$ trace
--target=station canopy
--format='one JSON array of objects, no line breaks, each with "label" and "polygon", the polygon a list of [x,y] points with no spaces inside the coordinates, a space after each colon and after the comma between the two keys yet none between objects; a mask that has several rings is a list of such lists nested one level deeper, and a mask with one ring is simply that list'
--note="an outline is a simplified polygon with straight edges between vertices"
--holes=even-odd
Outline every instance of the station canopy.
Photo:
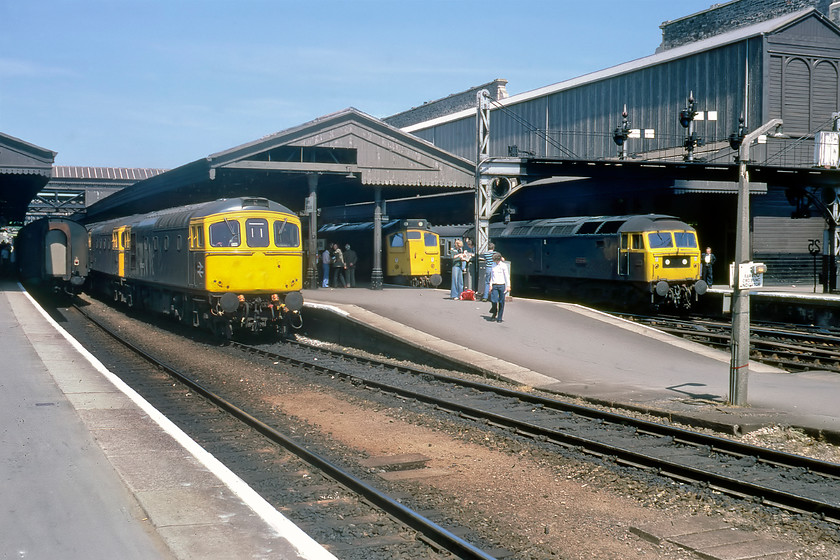
[{"label": "station canopy", "polygon": [[474,164],[353,108],[349,108],[315,120],[209,156],[132,185],[90,206],[84,221],[89,222],[226,197],[261,196],[280,203],[295,211],[302,211],[311,186],[316,180],[319,207],[336,206],[373,201],[375,187],[381,189],[383,198],[418,196],[474,188]]},{"label": "station canopy", "polygon": [[36,146],[14,137],[0,133],[0,225],[11,223],[22,223],[26,214],[29,203],[49,181],[52,175],[52,168],[56,152]]}]

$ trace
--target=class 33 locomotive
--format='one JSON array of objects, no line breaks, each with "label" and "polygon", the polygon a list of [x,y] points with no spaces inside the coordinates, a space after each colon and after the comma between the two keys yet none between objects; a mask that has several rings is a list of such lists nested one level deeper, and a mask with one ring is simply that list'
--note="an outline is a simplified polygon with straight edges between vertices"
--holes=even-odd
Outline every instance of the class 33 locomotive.
[{"label": "class 33 locomotive", "polygon": [[207,327],[228,338],[237,330],[260,331],[273,328],[284,334],[301,323],[303,262],[300,220],[286,206],[261,198],[239,197],[196,204],[89,224],[92,282],[97,291],[107,293],[116,301],[166,314],[197,327]]}]

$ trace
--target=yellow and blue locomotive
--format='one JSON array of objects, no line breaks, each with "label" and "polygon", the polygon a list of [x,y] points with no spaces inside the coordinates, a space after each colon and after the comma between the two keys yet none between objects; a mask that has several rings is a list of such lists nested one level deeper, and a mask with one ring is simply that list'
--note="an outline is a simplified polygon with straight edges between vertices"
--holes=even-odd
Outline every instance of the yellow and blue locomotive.
[{"label": "yellow and blue locomotive", "polygon": [[288,208],[263,198],[229,198],[89,224],[91,265],[91,282],[93,289],[132,306],[166,314],[197,327],[206,327],[228,338],[237,330],[245,329],[256,332],[269,328],[288,335],[290,327],[299,326],[303,299],[302,295],[303,261],[300,220]]},{"label": "yellow and blue locomotive", "polygon": [[701,256],[695,228],[671,216],[650,214],[645,215],[557,218],[494,224],[490,228],[490,237],[496,247],[512,264],[512,273],[526,285],[555,288],[572,297],[626,306],[645,300],[654,306],[687,310],[708,289],[701,277]]}]

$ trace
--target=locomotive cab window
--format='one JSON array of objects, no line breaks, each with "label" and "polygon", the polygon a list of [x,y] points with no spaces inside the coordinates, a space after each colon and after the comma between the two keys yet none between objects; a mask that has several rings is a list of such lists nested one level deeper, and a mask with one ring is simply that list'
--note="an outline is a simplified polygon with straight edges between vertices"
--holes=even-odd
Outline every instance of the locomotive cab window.
[{"label": "locomotive cab window", "polygon": [[262,218],[252,218],[245,221],[246,237],[246,242],[249,247],[268,247],[270,243],[268,224],[267,220]]},{"label": "locomotive cab window", "polygon": [[694,232],[674,232],[675,242],[676,240],[676,246],[682,248],[698,248],[696,237]]},{"label": "locomotive cab window", "polygon": [[211,247],[238,247],[240,244],[240,225],[238,221],[225,219],[224,221],[214,223],[209,226],[209,239]]},{"label": "locomotive cab window", "polygon": [[405,245],[403,235],[402,233],[394,233],[390,238],[390,243],[389,243],[391,247],[402,247]]},{"label": "locomotive cab window", "polygon": [[425,247],[436,247],[438,244],[438,240],[437,236],[433,233],[428,232],[424,234],[424,243]]},{"label": "locomotive cab window", "polygon": [[277,219],[274,223],[274,242],[276,247],[298,247],[300,240],[298,226],[293,223],[289,223],[287,218],[281,221]]},{"label": "locomotive cab window", "polygon": [[648,243],[651,249],[669,248],[673,247],[673,241],[670,232],[652,232],[647,234],[648,239]]},{"label": "locomotive cab window", "polygon": [[423,237],[420,231],[419,231],[410,230],[406,232],[406,239],[410,241],[413,240],[419,240]]},{"label": "locomotive cab window", "polygon": [[201,224],[196,224],[191,226],[190,225],[189,245],[191,249],[202,249],[204,246],[204,239],[203,230]]},{"label": "locomotive cab window", "polygon": [[643,238],[642,234],[631,234],[631,248],[637,250],[644,250]]}]

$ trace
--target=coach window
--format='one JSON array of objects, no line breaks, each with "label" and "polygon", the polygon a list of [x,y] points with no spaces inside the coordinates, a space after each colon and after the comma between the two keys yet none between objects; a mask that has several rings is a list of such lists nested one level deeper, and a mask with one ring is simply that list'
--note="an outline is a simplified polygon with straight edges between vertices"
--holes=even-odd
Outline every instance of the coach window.
[{"label": "coach window", "polygon": [[274,221],[274,242],[276,247],[296,247],[300,244],[299,230],[297,225],[293,223],[289,223],[287,218],[281,221],[279,220]]},{"label": "coach window", "polygon": [[163,249],[164,251],[168,251],[169,249],[169,237],[167,234],[165,237],[164,235],[163,245]]},{"label": "coach window", "polygon": [[226,219],[223,221],[214,223],[209,226],[209,239],[211,247],[238,247],[240,244],[240,225],[238,221]]},{"label": "coach window", "polygon": [[176,242],[176,250],[180,251],[182,247],[182,237],[181,235],[177,235]]},{"label": "coach window", "polygon": [[251,219],[247,219],[245,223],[247,245],[254,248],[261,247],[268,247],[270,243],[268,224],[266,219],[258,218],[260,219],[255,218]]}]

